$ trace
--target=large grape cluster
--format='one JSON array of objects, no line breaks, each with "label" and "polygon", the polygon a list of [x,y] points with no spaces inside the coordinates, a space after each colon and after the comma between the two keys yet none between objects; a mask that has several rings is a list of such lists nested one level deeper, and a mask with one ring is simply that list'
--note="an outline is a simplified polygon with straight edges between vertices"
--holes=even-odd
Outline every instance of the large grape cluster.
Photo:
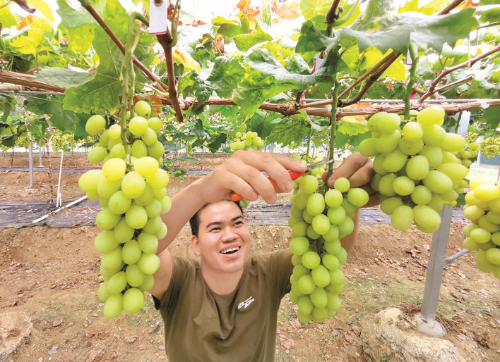
[{"label": "large grape cluster", "polygon": [[17,138],[16,143],[15,141],[16,146],[28,149],[30,144],[32,141],[30,135],[26,134],[23,134],[23,135]]},{"label": "large grape cluster", "polygon": [[[159,267],[160,261],[157,255],[158,241],[166,236],[167,228],[160,215],[170,210],[171,200],[166,194],[166,189],[169,179],[168,173],[159,168],[159,159],[163,153],[163,146],[155,147],[156,141],[155,124],[151,125],[144,117],[150,113],[145,113],[136,104],[136,112],[140,115],[131,119],[125,133],[130,132],[129,138],[124,139],[119,125],[112,125],[109,130],[104,130],[106,122],[102,116],[96,115],[89,118],[86,125],[87,132],[93,136],[101,133],[100,144],[89,153],[89,160],[94,163],[103,162],[102,169],[88,171],[79,178],[79,186],[91,200],[99,200],[103,208],[96,217],[96,225],[103,230],[95,239],[94,246],[98,252],[103,253],[100,270],[104,280],[98,291],[99,298],[105,302],[104,313],[106,318],[116,318],[122,310],[129,314],[134,314],[142,308],[145,299],[144,292],[150,289],[154,283],[153,275]],[[124,145],[131,143],[132,156],[125,151]]]},{"label": "large grape cluster", "polygon": [[492,158],[497,155],[500,155],[500,137],[496,136],[492,136],[490,137],[484,138],[481,142],[479,149],[481,153],[482,154],[486,154],[488,158]]},{"label": "large grape cluster", "polygon": [[358,149],[364,156],[375,157],[373,165],[376,174],[372,178],[371,187],[382,195],[381,210],[391,216],[391,222],[394,228],[403,231],[409,229],[414,221],[419,230],[428,233],[433,233],[440,227],[441,219],[438,213],[445,205],[455,206],[458,194],[463,193],[467,183],[464,179],[468,174],[471,157],[475,156],[478,152],[465,150],[466,140],[459,135],[448,133],[441,127],[444,120],[444,112],[442,108],[433,107],[422,110],[417,116],[417,121],[407,122],[401,129],[401,118],[397,115],[383,112],[375,114],[368,122],[368,127],[372,133],[372,137],[363,141]]},{"label": "large grape cluster", "polygon": [[248,132],[242,135],[241,132],[236,132],[236,140],[230,144],[230,149],[234,151],[239,150],[247,150],[251,149],[260,150],[264,145],[264,141],[260,138],[256,132]]},{"label": "large grape cluster", "polygon": [[484,272],[494,274],[496,278],[500,279],[500,184],[496,185],[492,181],[482,178],[474,178],[470,183],[471,191],[466,194],[465,199],[467,204],[464,208],[464,216],[473,222],[462,229],[466,237],[463,243],[463,247],[471,251],[475,251],[474,258],[479,269]]},{"label": "large grape cluster", "polygon": [[338,294],[342,292],[345,279],[341,266],[347,257],[347,252],[341,245],[340,238],[348,235],[354,231],[354,225],[353,218],[357,207],[362,207],[368,202],[369,196],[363,189],[356,188],[350,189],[350,182],[345,178],[340,178],[336,180],[334,187],[323,195],[320,190],[317,177],[307,174],[295,181],[294,195],[292,199],[293,204],[289,224],[292,228],[292,238],[289,247],[293,255],[292,260],[294,267],[290,280],[292,287],[289,295],[292,302],[298,306],[298,319],[305,324],[312,320],[318,323],[334,315],[341,305]]}]

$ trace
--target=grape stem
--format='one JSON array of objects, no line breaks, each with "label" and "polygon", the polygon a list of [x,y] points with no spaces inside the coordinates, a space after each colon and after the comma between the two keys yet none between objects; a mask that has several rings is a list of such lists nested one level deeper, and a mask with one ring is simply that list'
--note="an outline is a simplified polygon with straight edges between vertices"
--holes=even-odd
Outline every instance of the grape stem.
[{"label": "grape stem", "polygon": [[310,145],[312,134],[312,125],[311,125],[309,134],[307,138],[307,144],[306,159],[306,163],[309,163],[309,157]]},{"label": "grape stem", "polygon": [[416,74],[417,60],[417,55],[414,47],[414,43],[410,41],[409,51],[412,63],[410,70],[410,79],[409,79],[404,99],[405,103],[404,116],[404,120],[408,120],[410,115],[410,111],[411,95],[413,91],[413,87],[416,82],[417,78]]},{"label": "grape stem", "polygon": [[[330,161],[334,160],[335,141],[337,129],[337,113],[338,97],[338,93],[340,86],[340,84],[337,78],[336,71],[336,65],[335,63],[334,83],[334,88],[332,94],[332,100],[333,100],[330,120],[331,126],[330,136],[329,151],[329,159]],[[328,163],[328,171],[325,184],[325,194],[329,190],[328,181],[333,172],[333,162]],[[336,50],[338,57],[338,47]]]}]

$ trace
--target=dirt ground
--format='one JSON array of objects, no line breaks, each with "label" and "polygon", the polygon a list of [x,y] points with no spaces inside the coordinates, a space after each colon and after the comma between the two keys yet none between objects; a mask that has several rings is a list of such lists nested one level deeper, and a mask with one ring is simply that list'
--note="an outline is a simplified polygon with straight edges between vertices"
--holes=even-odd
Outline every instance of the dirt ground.
[{"label": "dirt ground", "polygon": [[[18,229],[0,229],[0,313],[19,311],[26,313],[33,324],[32,334],[7,360],[8,362],[69,361],[166,361],[162,321],[149,296],[143,310],[132,316],[123,314],[111,322],[102,316],[103,304],[97,299],[97,290],[102,279],[99,273],[100,255],[93,249],[93,239],[99,232],[98,228],[89,226],[72,229],[54,229],[46,227],[37,227]],[[283,299],[279,313],[276,356],[277,361],[399,361],[400,357],[375,336],[374,329],[375,314],[384,309],[397,306],[409,314],[418,309],[422,299],[431,241],[431,237],[413,228],[406,232],[400,232],[387,225],[361,226],[359,239],[343,267],[347,277],[344,291],[341,295],[342,307],[336,315],[320,324],[311,323],[304,327],[297,319],[296,309],[287,296]],[[447,333],[444,338],[454,343],[466,361],[500,361],[500,281],[477,270],[472,255],[467,254],[445,268],[438,309],[438,318],[446,327]],[[291,228],[270,225],[252,227],[252,252],[266,252],[286,248],[290,240]],[[45,200],[45,193],[21,195],[27,188],[21,173],[0,173],[0,200]],[[170,248],[174,255],[194,257],[189,242],[189,232],[186,226]],[[462,249],[462,224],[452,224],[447,253],[451,255]],[[69,197],[72,187],[77,194],[77,175],[63,175],[64,190],[63,198]],[[192,181],[188,178],[184,184],[172,181],[168,188],[170,194]],[[202,167],[212,168],[220,161],[216,160],[205,161]],[[48,190],[45,179],[39,178],[40,190]]]}]

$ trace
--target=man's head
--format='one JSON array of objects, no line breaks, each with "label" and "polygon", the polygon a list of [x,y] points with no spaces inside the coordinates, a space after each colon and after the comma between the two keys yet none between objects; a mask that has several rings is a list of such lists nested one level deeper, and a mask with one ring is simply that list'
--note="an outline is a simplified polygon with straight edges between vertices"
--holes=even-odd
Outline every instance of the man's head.
[{"label": "man's head", "polygon": [[193,234],[191,240],[192,247],[196,255],[200,256],[200,264],[204,268],[219,272],[233,272],[242,269],[247,255],[250,249],[250,236],[248,228],[243,217],[242,210],[238,204],[231,201],[220,201],[220,202],[206,204],[192,217],[190,223]]}]

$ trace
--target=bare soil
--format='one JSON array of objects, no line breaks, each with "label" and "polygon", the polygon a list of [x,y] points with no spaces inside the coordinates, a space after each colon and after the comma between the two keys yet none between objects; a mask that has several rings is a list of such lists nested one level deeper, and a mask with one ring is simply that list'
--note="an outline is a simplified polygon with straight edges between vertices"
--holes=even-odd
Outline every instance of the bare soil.
[{"label": "bare soil", "polygon": [[[55,229],[44,227],[13,229],[0,229],[0,312],[23,311],[29,316],[33,324],[32,335],[8,358],[7,362],[66,361],[166,361],[162,321],[160,315],[155,311],[150,296],[142,312],[132,316],[123,314],[115,320],[106,320],[102,314],[103,304],[97,299],[97,290],[102,279],[99,273],[100,255],[93,249],[93,239],[99,232],[98,228],[86,226],[72,229]],[[276,351],[277,361],[400,361],[399,356],[374,336],[373,329],[376,313],[386,308],[398,306],[411,317],[411,313],[419,309],[422,298],[432,237],[413,228],[406,232],[400,232],[387,225],[361,226],[359,238],[343,267],[347,277],[340,310],[335,316],[320,324],[310,323],[306,326],[301,325],[296,316],[297,309],[285,296],[280,307]],[[445,268],[437,316],[447,329],[446,338],[456,345],[466,361],[500,361],[500,281],[476,269],[472,255],[467,254]],[[27,194],[24,173],[0,173],[0,200],[44,200],[48,193],[47,179],[40,176],[38,181],[40,193]],[[272,225],[251,227],[252,252],[266,252],[286,248],[290,240],[290,228]],[[185,227],[170,248],[174,255],[194,257],[189,244],[189,229]],[[462,249],[462,223],[452,224],[447,253],[451,255]],[[72,189],[78,196],[77,174],[63,174],[63,198],[69,197]],[[168,190],[171,195],[196,178],[187,176],[184,183],[172,180]],[[212,168],[222,161],[215,160],[203,160],[203,167]]]}]

